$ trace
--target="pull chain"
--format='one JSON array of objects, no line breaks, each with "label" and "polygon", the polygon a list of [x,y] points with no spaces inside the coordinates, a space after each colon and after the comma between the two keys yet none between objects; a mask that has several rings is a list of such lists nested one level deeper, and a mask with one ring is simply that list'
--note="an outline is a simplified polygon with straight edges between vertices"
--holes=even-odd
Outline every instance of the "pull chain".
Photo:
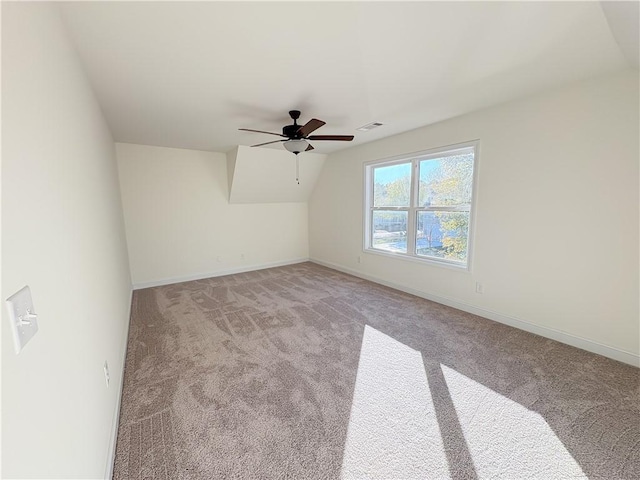
[{"label": "pull chain", "polygon": [[299,157],[296,153],[296,180],[299,186],[300,183],[299,180]]}]

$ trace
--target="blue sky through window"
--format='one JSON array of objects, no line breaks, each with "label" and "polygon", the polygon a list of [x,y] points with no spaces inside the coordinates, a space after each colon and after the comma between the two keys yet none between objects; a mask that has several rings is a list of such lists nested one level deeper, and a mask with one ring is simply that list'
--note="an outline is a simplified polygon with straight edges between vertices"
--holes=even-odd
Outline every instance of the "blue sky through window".
[{"label": "blue sky through window", "polygon": [[[375,174],[374,183],[387,184],[392,182],[400,178],[410,176],[410,164],[404,164],[395,165],[375,169]],[[440,159],[435,159],[429,161],[423,162],[421,166],[421,178],[424,178],[436,169],[437,169],[440,164]]]}]

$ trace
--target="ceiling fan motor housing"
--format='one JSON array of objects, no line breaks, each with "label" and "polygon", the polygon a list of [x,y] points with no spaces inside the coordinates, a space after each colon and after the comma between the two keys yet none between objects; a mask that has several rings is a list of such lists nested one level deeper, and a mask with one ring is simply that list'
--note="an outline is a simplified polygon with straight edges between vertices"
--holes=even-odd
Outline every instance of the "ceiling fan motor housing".
[{"label": "ceiling fan motor housing", "polygon": [[299,110],[292,110],[288,112],[290,116],[295,122],[291,125],[284,126],[282,130],[284,135],[290,138],[301,138],[301,135],[298,135],[297,131],[302,127],[297,124],[297,119],[300,117],[301,113]]},{"label": "ceiling fan motor housing", "polygon": [[302,137],[298,134],[298,130],[302,127],[300,125],[294,124],[290,125],[284,126],[282,130],[284,135],[290,138],[300,138]]}]

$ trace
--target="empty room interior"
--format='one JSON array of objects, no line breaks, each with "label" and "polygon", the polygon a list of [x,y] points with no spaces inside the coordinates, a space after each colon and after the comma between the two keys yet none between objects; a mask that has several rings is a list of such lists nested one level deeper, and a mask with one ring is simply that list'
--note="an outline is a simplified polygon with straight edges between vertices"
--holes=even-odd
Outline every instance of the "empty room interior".
[{"label": "empty room interior", "polygon": [[639,2],[1,2],[1,279],[2,305],[1,476],[8,479],[505,479],[640,479],[640,239]]}]

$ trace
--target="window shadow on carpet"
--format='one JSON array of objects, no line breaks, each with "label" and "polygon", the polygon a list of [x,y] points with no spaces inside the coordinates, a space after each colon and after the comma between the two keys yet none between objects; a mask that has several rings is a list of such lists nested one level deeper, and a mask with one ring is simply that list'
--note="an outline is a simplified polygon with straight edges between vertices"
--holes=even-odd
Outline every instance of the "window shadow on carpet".
[{"label": "window shadow on carpet", "polygon": [[134,291],[114,473],[114,479],[143,478],[165,479],[256,478],[334,479],[341,478],[484,478],[492,476],[542,478],[565,475],[612,479],[640,478],[639,369],[311,263],[288,266]]}]

